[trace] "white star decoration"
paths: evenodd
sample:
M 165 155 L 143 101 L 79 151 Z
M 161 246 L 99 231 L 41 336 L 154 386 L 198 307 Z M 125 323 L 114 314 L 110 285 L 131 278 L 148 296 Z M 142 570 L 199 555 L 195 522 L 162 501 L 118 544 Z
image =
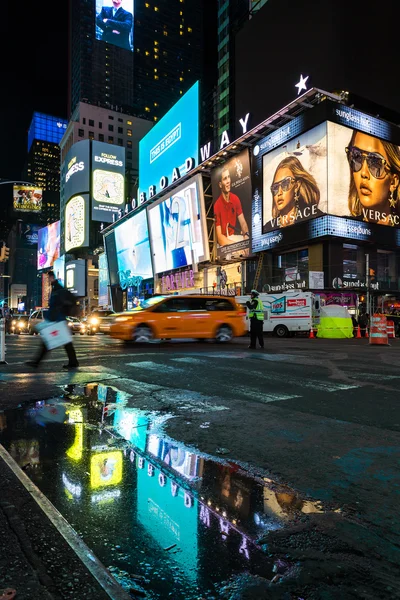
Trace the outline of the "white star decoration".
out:
M 294 86 L 298 88 L 298 94 L 299 96 L 302 90 L 306 91 L 307 89 L 306 83 L 309 77 L 310 76 L 306 76 L 304 79 L 303 76 L 301 73 L 300 77 L 300 81 Z

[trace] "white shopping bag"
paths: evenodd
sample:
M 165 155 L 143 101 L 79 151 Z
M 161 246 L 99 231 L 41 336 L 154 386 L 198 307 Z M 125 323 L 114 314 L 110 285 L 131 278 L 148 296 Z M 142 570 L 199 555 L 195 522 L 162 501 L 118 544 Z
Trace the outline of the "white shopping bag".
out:
M 47 349 L 47 350 L 51 350 L 72 342 L 72 336 L 70 330 L 66 321 L 52 322 L 46 320 L 42 323 L 37 325 L 36 329 L 40 334 Z

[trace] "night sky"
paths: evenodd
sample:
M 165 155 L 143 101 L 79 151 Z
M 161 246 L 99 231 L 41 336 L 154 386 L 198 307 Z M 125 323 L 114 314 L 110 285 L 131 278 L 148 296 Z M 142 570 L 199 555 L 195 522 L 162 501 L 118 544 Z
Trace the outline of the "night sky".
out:
M 68 0 L 57 1 L 57 8 L 54 4 L 22 3 L 6 3 L 6 33 L 2 40 L 2 49 L 0 111 L 0 178 L 9 179 L 20 179 L 27 152 L 27 134 L 34 110 L 67 119 L 68 63 L 67 59 L 68 45 Z

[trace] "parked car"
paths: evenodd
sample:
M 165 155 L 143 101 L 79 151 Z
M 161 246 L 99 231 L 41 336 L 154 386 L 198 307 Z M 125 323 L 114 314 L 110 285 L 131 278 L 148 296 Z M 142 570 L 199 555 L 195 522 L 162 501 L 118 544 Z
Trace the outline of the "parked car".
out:
M 81 331 L 81 321 L 80 319 L 76 317 L 71 317 L 70 316 L 66 317 L 68 324 L 68 325 L 73 336 L 76 333 L 80 333 Z
M 30 335 L 34 335 L 36 333 L 35 329 L 36 325 L 40 324 L 42 323 L 44 318 L 43 313 L 45 309 L 41 308 L 40 309 L 33 311 L 29 317 L 28 322 L 28 332 Z
M 11 324 L 11 332 L 15 334 L 29 333 L 28 332 L 29 320 L 29 316 L 27 315 L 18 315 L 15 317 L 13 317 Z
M 82 336 L 86 333 L 88 335 L 93 335 L 97 333 L 102 333 L 109 334 L 110 326 L 116 313 L 112 310 L 99 310 L 101 309 L 94 311 L 87 317 L 82 319 L 80 332 Z
M 114 321 L 110 328 L 111 337 L 127 341 L 148 342 L 154 339 L 174 339 L 179 338 L 214 339 L 218 342 L 229 342 L 234 337 L 246 335 L 245 310 L 231 297 L 208 295 L 175 295 L 173 296 L 157 296 L 144 301 L 140 306 L 131 311 L 114 315 Z

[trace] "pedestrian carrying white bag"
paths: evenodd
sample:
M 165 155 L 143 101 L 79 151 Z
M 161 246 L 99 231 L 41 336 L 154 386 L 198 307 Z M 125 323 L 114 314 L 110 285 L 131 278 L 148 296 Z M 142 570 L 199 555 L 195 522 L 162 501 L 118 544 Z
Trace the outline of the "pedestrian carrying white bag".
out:
M 44 322 L 37 325 L 36 328 L 37 332 L 40 333 L 47 350 L 52 350 L 72 342 L 72 336 L 66 320 L 64 321 L 53 322 L 44 320 Z

